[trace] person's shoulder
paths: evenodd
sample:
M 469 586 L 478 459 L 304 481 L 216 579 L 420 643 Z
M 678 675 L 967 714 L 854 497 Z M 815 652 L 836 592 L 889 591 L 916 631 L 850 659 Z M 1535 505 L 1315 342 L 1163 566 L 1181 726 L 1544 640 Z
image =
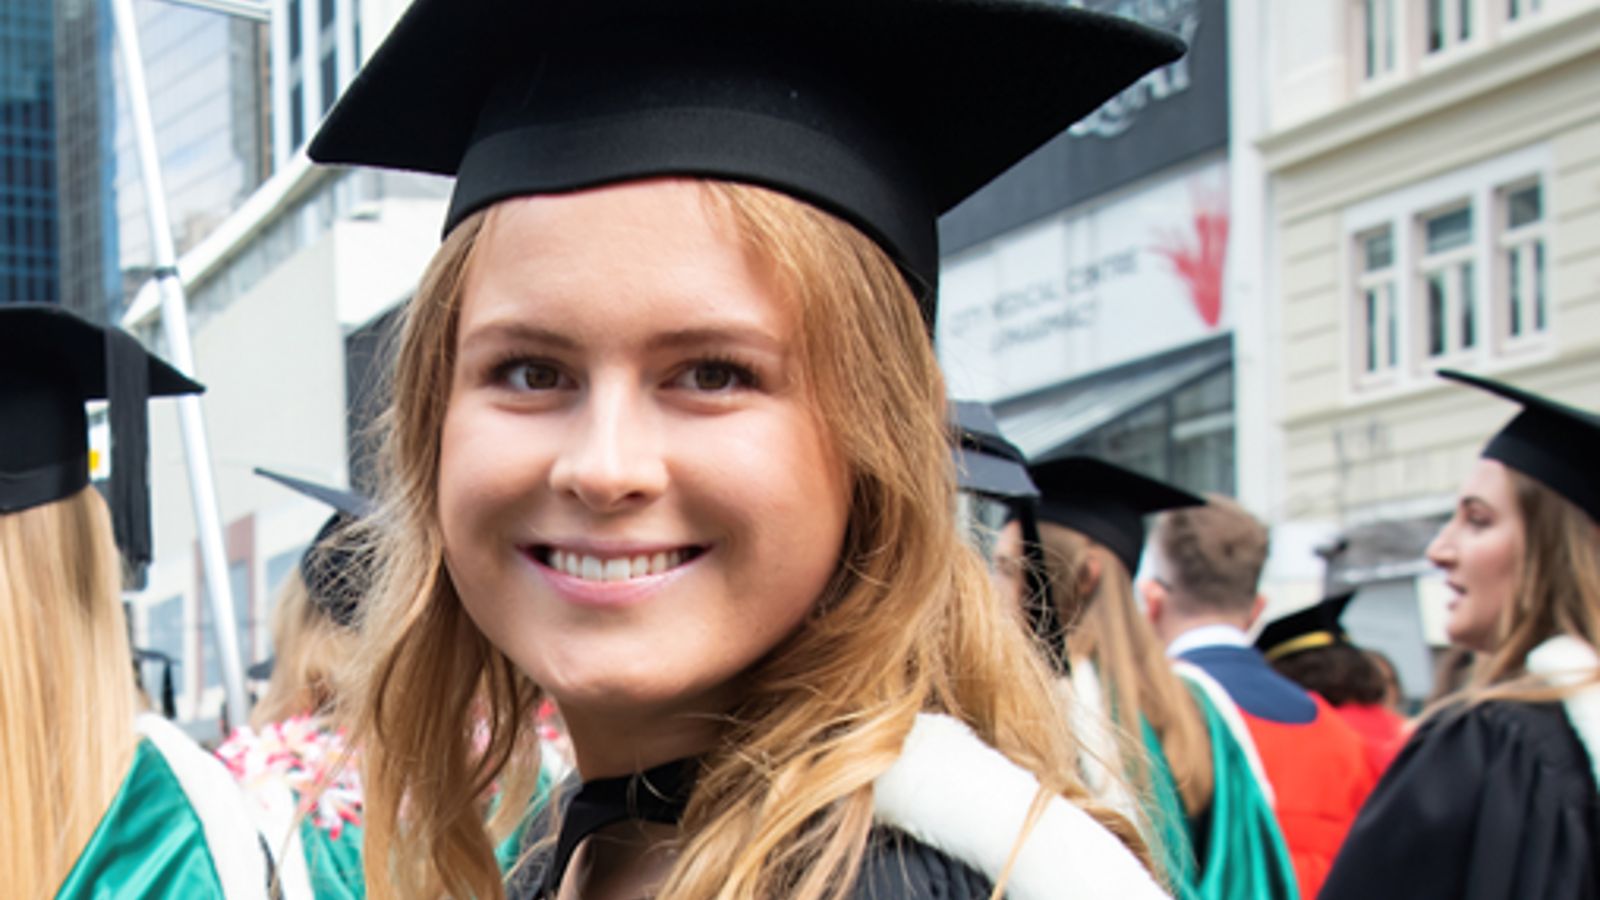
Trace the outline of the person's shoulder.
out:
M 1592 795 L 1597 791 L 1590 758 L 1581 738 L 1573 728 L 1560 702 L 1529 702 L 1513 700 L 1490 700 L 1476 703 L 1459 703 L 1438 711 L 1420 726 L 1414 739 L 1416 755 L 1469 757 L 1490 772 L 1506 770 L 1507 765 L 1522 770 L 1537 769 L 1547 777 L 1540 779 L 1556 796 L 1579 790 L 1576 796 Z
M 919 714 L 896 762 L 873 783 L 876 826 L 896 830 L 993 881 L 1007 872 L 1007 894 L 1016 897 L 1165 896 L 1143 864 L 1123 843 L 1082 808 L 1058 796 L 1048 798 L 1037 816 L 1032 815 L 1042 789 L 1035 775 L 980 739 L 969 727 L 948 715 Z M 1064 884 L 1073 888 L 1062 894 Z
M 1181 659 L 1198 667 L 1220 683 L 1241 710 L 1254 718 L 1279 724 L 1302 725 L 1314 722 L 1318 717 L 1319 710 L 1311 694 L 1274 670 L 1256 650 L 1250 647 L 1225 645 L 1198 647 L 1183 654 Z

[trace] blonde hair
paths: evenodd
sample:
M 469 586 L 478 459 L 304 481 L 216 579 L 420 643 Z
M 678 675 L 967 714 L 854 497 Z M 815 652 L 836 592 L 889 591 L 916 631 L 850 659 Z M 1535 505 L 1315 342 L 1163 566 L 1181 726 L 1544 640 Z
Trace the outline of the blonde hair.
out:
M 954 480 L 945 438 L 942 382 L 921 315 L 900 274 L 876 245 L 842 221 L 771 190 L 706 182 L 705 200 L 728 218 L 754 255 L 770 265 L 800 318 L 795 348 L 817 408 L 854 480 L 845 545 L 836 573 L 803 627 L 742 678 L 748 689 L 742 705 L 729 711 L 724 740 L 708 754 L 682 822 L 680 851 L 659 897 L 843 897 L 857 875 L 872 824 L 872 780 L 894 762 L 917 712 L 946 711 L 970 725 L 980 737 L 1038 775 L 1044 789 L 1077 801 L 1142 854 L 1142 845 L 1129 823 L 1092 805 L 1074 772 L 1076 754 L 1039 650 L 994 593 L 982 561 L 963 543 L 953 520 Z M 450 383 L 461 286 L 476 240 L 492 212 L 471 217 L 447 238 L 406 314 L 388 420 L 386 505 L 373 519 L 382 579 L 369 605 L 361 714 L 368 809 L 364 866 L 373 895 L 498 897 L 502 889 L 482 823 L 480 797 L 526 740 L 538 688 L 491 645 L 467 618 L 444 566 L 436 503 L 439 439 Z M 489 738 L 480 751 L 468 739 L 467 709 L 479 702 Z
M 1498 627 L 1502 638 L 1492 652 L 1480 655 L 1466 694 L 1475 701 L 1498 699 L 1543 702 L 1558 700 L 1600 680 L 1600 670 L 1579 684 L 1556 688 L 1526 673 L 1527 655 L 1543 641 L 1560 634 L 1580 639 L 1592 649 L 1600 647 L 1600 524 L 1573 503 L 1523 473 L 1508 469 L 1524 527 L 1524 551 L 1517 590 L 1512 600 L 1502 610 Z
M 1043 554 L 1052 594 L 1061 608 L 1063 621 L 1069 621 L 1068 653 L 1074 659 L 1093 659 L 1104 696 L 1102 707 L 1111 711 L 1114 723 L 1129 739 L 1121 758 L 1123 779 L 1146 795 L 1152 790 L 1151 761 L 1143 749 L 1141 721 L 1148 722 L 1159 740 L 1187 815 L 1196 816 L 1210 804 L 1213 787 L 1211 750 L 1205 722 L 1195 700 L 1168 663 L 1163 646 L 1136 606 L 1131 577 L 1124 565 L 1100 545 L 1075 530 L 1046 522 L 1039 525 Z M 1091 554 L 1098 555 L 1102 562 L 1099 579 L 1087 594 L 1079 587 Z
M 1249 610 L 1256 596 L 1259 581 L 1270 547 L 1268 528 L 1235 501 L 1219 494 L 1208 494 L 1204 505 L 1168 511 L 1159 516 L 1153 531 L 1153 542 L 1165 567 L 1164 574 L 1176 590 L 1172 591 L 1172 602 L 1188 613 L 1207 611 L 1234 613 Z
M 0 813 L 12 827 L 0 847 L 0 865 L 9 895 L 27 897 L 51 896 L 70 871 L 120 787 L 135 747 L 136 692 L 120 596 L 120 566 L 106 504 L 91 486 L 67 498 L 0 517 L 0 728 L 5 746 Z
M 257 728 L 299 715 L 331 716 L 340 695 L 338 667 L 355 649 L 357 639 L 353 629 L 341 625 L 315 604 L 300 573 L 293 570 L 280 590 L 272 615 L 271 629 L 274 658 L 271 677 L 267 689 L 251 713 L 250 724 Z

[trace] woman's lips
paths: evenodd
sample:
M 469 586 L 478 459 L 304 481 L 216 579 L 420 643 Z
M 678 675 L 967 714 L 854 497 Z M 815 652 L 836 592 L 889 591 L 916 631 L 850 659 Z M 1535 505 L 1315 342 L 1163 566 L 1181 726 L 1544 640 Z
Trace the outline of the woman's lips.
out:
M 620 606 L 639 602 L 688 571 L 711 548 L 691 545 L 678 546 L 670 549 L 630 548 L 623 550 L 593 550 L 565 549 L 556 545 L 545 544 L 525 547 L 521 550 L 559 595 L 574 604 L 590 606 Z

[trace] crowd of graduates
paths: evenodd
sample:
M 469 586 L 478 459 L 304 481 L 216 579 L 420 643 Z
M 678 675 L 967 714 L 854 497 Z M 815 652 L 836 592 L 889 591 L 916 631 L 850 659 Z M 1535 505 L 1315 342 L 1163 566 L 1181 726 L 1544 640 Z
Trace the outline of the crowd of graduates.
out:
M 417 0 L 325 122 L 310 150 L 318 161 L 437 171 L 457 177 L 443 244 L 406 311 L 394 352 L 380 491 L 372 499 L 268 473 L 334 508 L 275 604 L 271 672 L 249 721 L 208 753 L 139 697 L 121 601 L 123 562 L 149 559 L 146 399 L 204 390 L 121 333 L 43 304 L 0 306 L 0 727 L 8 751 L 0 802 L 13 825 L 0 851 L 8 897 L 818 898 L 1600 898 L 1600 477 L 1600 416 L 1495 381 L 1440 373 L 1521 405 L 1485 445 L 1429 555 L 1452 589 L 1447 632 L 1471 656 L 1464 684 L 1407 721 L 1396 712 L 1393 669 L 1352 643 L 1340 620 L 1348 594 L 1262 624 L 1268 527 L 1230 498 L 1196 495 L 1091 457 L 1024 460 L 981 406 L 947 401 L 929 335 L 936 317 L 937 215 L 1138 77 L 1183 52 L 1171 37 L 1101 13 L 1030 0 L 520 5 Z M 85 402 L 107 400 L 113 451 L 109 504 L 90 482 Z

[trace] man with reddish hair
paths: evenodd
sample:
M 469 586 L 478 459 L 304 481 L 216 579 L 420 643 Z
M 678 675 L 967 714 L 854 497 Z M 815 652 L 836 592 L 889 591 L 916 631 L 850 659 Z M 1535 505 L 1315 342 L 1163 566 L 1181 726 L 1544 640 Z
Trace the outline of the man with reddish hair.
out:
M 1257 587 L 1270 545 L 1266 527 L 1234 501 L 1212 494 L 1204 506 L 1175 510 L 1160 516 L 1153 530 L 1149 578 L 1141 583 L 1151 621 L 1173 659 L 1195 666 L 1220 685 L 1240 713 L 1249 740 L 1258 752 L 1303 898 L 1315 898 L 1350 825 L 1377 780 L 1359 737 L 1325 701 L 1278 674 L 1251 645 L 1245 633 L 1266 607 Z

